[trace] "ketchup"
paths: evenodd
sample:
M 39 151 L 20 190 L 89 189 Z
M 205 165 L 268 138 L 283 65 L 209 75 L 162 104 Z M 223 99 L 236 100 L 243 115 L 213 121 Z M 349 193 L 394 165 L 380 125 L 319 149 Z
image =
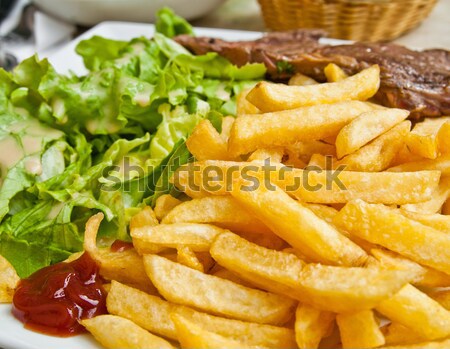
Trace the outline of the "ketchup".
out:
M 110 250 L 113 252 L 122 252 L 133 248 L 133 244 L 130 242 L 128 242 L 120 240 L 115 240 L 111 246 L 110 245 Z
M 88 318 L 107 313 L 106 306 L 106 293 L 102 286 L 102 280 L 99 275 L 99 267 L 86 251 L 81 257 L 69 263 L 62 262 L 40 269 L 27 278 L 21 280 L 14 293 L 12 313 L 15 317 L 24 323 L 26 328 L 48 334 L 66 337 L 85 331 L 77 320 Z

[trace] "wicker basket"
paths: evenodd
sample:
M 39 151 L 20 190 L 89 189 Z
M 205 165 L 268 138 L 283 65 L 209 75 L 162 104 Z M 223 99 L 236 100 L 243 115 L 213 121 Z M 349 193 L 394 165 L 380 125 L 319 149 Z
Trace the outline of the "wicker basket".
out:
M 287 30 L 299 28 L 322 28 L 328 31 L 330 37 L 353 40 L 372 41 L 385 41 L 392 40 L 418 25 L 431 11 L 438 0 L 259 0 L 266 26 L 272 30 Z

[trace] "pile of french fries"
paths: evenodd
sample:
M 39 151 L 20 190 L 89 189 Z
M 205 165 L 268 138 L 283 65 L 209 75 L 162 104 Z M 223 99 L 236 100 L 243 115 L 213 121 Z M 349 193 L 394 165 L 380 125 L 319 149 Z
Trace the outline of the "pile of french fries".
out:
M 130 229 L 134 248 L 120 252 L 97 247 L 96 236 L 103 214 L 94 215 L 86 225 L 85 248 L 99 264 L 102 275 L 109 280 L 107 302 L 108 314 L 81 321 L 101 344 L 109 348 L 377 348 L 450 348 L 450 214 L 450 118 L 426 120 L 411 127 L 407 111 L 382 107 L 368 101 L 379 88 L 379 68 L 375 65 L 349 78 L 333 63 L 324 69 L 329 82 L 321 84 L 301 75 L 294 76 L 288 85 L 262 82 L 239 96 L 237 118 L 225 117 L 219 133 L 208 120 L 201 121 L 186 143 L 196 161 L 178 169 L 172 181 L 183 193 L 178 199 L 166 194 L 157 199 L 155 208 L 146 207 L 131 220 Z
M 411 127 L 407 111 L 383 107 L 367 101 L 379 88 L 379 68 L 375 65 L 349 78 L 336 65 L 328 65 L 324 71 L 330 83 L 319 84 L 298 74 L 286 85 L 262 82 L 239 96 L 237 118 L 225 117 L 219 133 L 208 120 L 201 121 L 186 143 L 195 160 L 177 170 L 172 182 L 184 193 L 179 199 L 166 194 L 157 200 L 155 208 L 146 207 L 131 220 L 130 228 L 134 249 L 118 253 L 96 247 L 96 232 L 102 216 L 94 216 L 87 225 L 85 248 L 101 266 L 102 273 L 112 280 L 107 297 L 108 314 L 82 322 L 105 347 L 154 348 L 180 346 L 184 348 L 374 348 L 382 347 L 423 348 L 450 348 L 450 227 L 450 177 L 449 118 L 426 120 Z

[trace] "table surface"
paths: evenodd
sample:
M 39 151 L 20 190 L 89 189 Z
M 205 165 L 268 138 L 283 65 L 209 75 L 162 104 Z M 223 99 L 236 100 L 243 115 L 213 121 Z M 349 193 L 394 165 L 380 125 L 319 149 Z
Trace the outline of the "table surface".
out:
M 443 48 L 450 49 L 450 0 L 439 0 L 429 17 L 425 20 L 417 27 L 394 41 L 394 42 L 414 48 Z M 259 6 L 256 0 L 227 0 L 219 8 L 202 19 L 192 22 L 196 26 L 247 30 L 264 31 L 265 29 Z

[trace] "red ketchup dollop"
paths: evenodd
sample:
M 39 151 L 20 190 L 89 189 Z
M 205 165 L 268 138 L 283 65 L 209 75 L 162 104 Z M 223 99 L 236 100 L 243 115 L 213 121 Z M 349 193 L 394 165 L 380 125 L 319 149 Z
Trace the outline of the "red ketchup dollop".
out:
M 27 278 L 21 280 L 14 293 L 12 314 L 24 323 L 26 328 L 47 334 L 65 337 L 84 332 L 84 328 L 79 324 L 77 320 L 88 318 L 107 313 L 106 304 L 106 293 L 103 288 L 98 266 L 86 251 L 81 257 L 69 263 L 62 262 L 40 269 Z
M 122 240 L 115 240 L 110 247 L 110 250 L 113 252 L 122 252 L 133 248 L 133 244 L 131 242 L 127 242 Z

